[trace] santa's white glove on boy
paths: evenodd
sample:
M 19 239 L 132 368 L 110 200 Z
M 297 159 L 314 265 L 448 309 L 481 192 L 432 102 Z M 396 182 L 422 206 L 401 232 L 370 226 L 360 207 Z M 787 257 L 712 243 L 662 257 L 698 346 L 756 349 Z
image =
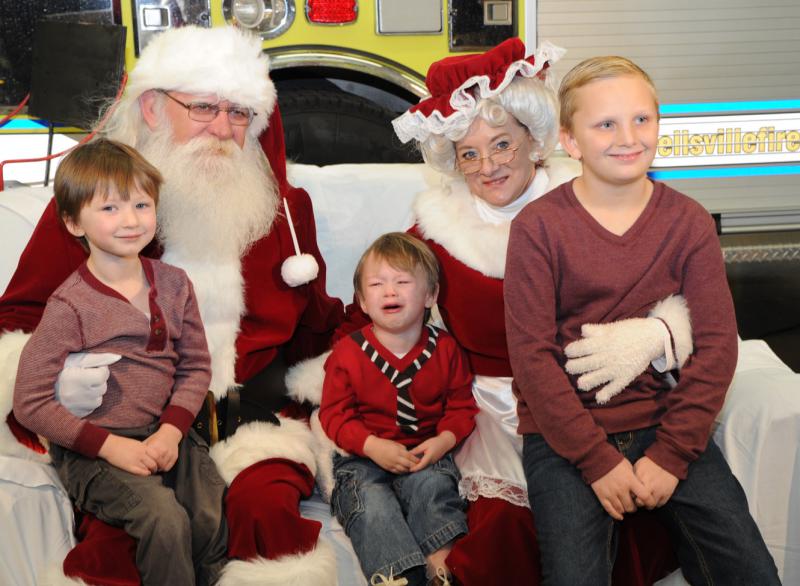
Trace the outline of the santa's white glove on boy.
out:
M 112 353 L 82 353 L 69 354 L 55 384 L 55 398 L 66 408 L 78 417 L 84 417 L 99 407 L 107 390 L 107 381 L 110 375 L 109 366 L 121 359 L 121 355 Z
M 604 404 L 624 389 L 651 364 L 661 372 L 669 371 L 682 367 L 693 350 L 689 310 L 683 297 L 675 294 L 656 304 L 646 318 L 632 318 L 605 324 L 584 324 L 581 331 L 583 338 L 566 346 L 565 353 L 569 359 L 564 368 L 572 375 L 582 375 L 576 380 L 580 391 L 587 391 L 606 383 L 597 393 L 595 398 L 598 404 Z

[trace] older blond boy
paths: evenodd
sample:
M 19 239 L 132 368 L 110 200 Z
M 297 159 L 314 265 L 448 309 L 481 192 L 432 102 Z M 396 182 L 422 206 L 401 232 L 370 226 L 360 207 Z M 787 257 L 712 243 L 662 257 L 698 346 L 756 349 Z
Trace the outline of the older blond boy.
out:
M 524 442 L 523 461 L 541 549 L 544 584 L 585 585 L 609 584 L 615 556 L 617 522 L 640 507 L 655 509 L 670 530 L 684 574 L 692 584 L 779 584 L 777 570 L 747 509 L 746 497 L 709 434 L 736 367 L 736 322 L 715 226 L 709 214 L 693 200 L 647 177 L 658 143 L 658 102 L 652 81 L 638 66 L 621 57 L 599 57 L 582 62 L 567 74 L 560 88 L 562 144 L 570 156 L 581 161 L 584 174 L 529 205 L 512 223 L 505 286 L 507 332 Z M 564 347 L 581 337 L 581 326 L 644 316 L 657 301 L 675 293 L 685 296 L 692 318 L 694 350 L 674 388 L 656 371 L 650 368 L 610 401 L 599 401 L 595 391 L 582 392 L 564 370 Z

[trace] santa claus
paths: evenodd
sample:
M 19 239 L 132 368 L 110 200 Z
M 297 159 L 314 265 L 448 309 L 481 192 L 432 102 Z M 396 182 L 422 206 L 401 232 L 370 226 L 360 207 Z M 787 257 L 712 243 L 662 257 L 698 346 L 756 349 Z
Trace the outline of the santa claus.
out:
M 320 523 L 299 517 L 298 502 L 311 494 L 316 469 L 314 440 L 298 406 L 304 399 L 301 383 L 287 393 L 284 381 L 287 366 L 322 351 L 342 317 L 342 304 L 325 293 L 325 267 L 317 246 L 311 203 L 306 193 L 287 184 L 282 126 L 275 105 L 276 96 L 259 40 L 232 28 L 205 29 L 186 27 L 159 34 L 144 50 L 122 98 L 115 106 L 101 134 L 136 147 L 165 177 L 158 210 L 158 238 L 143 253 L 183 268 L 194 282 L 212 359 L 211 391 L 217 403 L 217 417 L 195 424 L 219 440 L 211 454 L 229 487 L 225 503 L 229 529 L 229 562 L 221 584 L 328 584 L 336 581 L 333 555 L 319 538 Z M 48 458 L 39 440 L 18 424 L 10 413 L 14 379 L 20 351 L 38 322 L 49 294 L 86 259 L 86 252 L 62 226 L 51 201 L 36 228 L 0 304 L 0 409 L 6 425 L 0 425 L 0 453 L 29 459 Z M 80 529 L 84 535 L 114 536 L 115 540 L 84 540 L 65 559 L 64 574 L 96 584 L 138 582 L 138 575 L 120 576 L 134 564 L 120 561 L 118 549 L 128 547 L 125 535 L 89 517 Z M 58 384 L 61 400 L 69 408 L 85 402 L 100 405 L 98 384 L 113 366 L 87 368 L 72 366 L 64 370 Z

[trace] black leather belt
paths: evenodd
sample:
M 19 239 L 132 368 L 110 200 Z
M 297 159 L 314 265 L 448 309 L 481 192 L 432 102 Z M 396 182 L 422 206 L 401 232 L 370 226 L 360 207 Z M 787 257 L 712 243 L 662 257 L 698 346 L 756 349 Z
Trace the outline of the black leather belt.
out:
M 194 428 L 210 445 L 235 433 L 239 425 L 253 421 L 262 421 L 280 425 L 276 416 L 289 402 L 285 380 L 288 368 L 281 348 L 268 365 L 240 387 L 229 389 L 225 397 L 215 404 L 210 393 L 195 421 Z

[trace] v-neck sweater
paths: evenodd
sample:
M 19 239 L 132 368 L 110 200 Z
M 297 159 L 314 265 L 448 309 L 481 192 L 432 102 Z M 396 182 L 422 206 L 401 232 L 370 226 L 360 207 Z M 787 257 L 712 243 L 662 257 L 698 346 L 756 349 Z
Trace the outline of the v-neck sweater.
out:
M 14 413 L 21 424 L 50 441 L 94 458 L 112 429 L 145 426 L 158 421 L 171 423 L 185 433 L 202 405 L 210 380 L 210 362 L 205 335 L 192 285 L 183 270 L 143 257 L 141 261 L 150 289 L 148 294 L 149 318 L 119 293 L 97 279 L 84 263 L 57 288 L 49 299 L 41 320 L 22 352 L 19 364 L 14 395 Z M 122 358 L 111 366 L 106 392 L 99 407 L 83 418 L 76 417 L 56 400 L 54 385 L 68 355 L 75 352 L 120 354 Z
M 458 444 L 472 431 L 477 408 L 471 390 L 472 377 L 462 351 L 447 332 L 440 331 L 436 346 L 431 356 L 414 376 L 409 392 L 415 407 L 419 430 L 414 433 L 406 433 L 397 424 L 397 391 L 388 378 L 352 338 L 348 335 L 337 342 L 325 365 L 325 376 L 320 413 L 320 421 L 325 432 L 340 448 L 364 458 L 363 443 L 371 435 L 401 443 L 407 447 L 412 447 L 444 431 L 452 431 Z M 360 329 L 365 338 L 387 363 L 401 373 L 420 356 L 428 341 L 428 329 L 423 327 L 420 338 L 413 348 L 400 359 L 380 343 L 372 330 L 371 324 Z
M 688 466 L 705 449 L 716 414 L 721 408 L 736 365 L 737 345 L 735 316 L 714 221 L 702 205 L 662 183 L 654 182 L 653 192 L 644 210 L 625 233 L 617 236 L 600 225 L 577 200 L 570 181 L 527 206 L 512 223 L 505 275 L 505 310 L 509 352 L 514 376 L 514 390 L 519 400 L 520 433 L 541 433 L 553 449 L 578 467 L 589 484 L 610 471 L 623 457 L 607 440 L 607 434 L 659 426 L 655 443 L 645 452 L 648 457 L 679 478 L 685 478 Z M 596 391 L 578 392 L 575 379 L 564 372 L 564 347 L 581 337 L 582 324 L 613 322 L 629 318 L 645 317 L 654 304 L 672 294 L 683 294 L 690 309 L 695 351 L 682 369 L 678 385 L 672 389 L 652 367 L 635 379 L 625 390 L 602 407 L 595 402 Z

